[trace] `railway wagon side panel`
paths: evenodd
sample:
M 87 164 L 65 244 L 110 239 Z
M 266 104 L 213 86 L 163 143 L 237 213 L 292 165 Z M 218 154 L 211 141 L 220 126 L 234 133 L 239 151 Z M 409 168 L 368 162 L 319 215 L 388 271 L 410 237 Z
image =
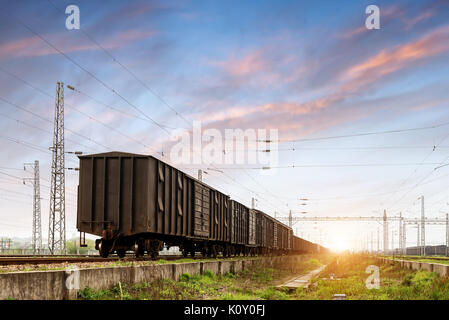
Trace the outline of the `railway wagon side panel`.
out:
M 264 231 L 265 226 L 265 222 L 263 218 L 263 213 L 259 211 L 256 211 L 256 245 L 259 246 L 263 247 L 264 245 L 264 234 L 266 234 Z
M 229 197 L 220 192 L 216 190 L 210 190 L 210 218 L 209 223 L 210 227 L 209 238 L 210 240 L 221 241 L 229 241 L 229 230 L 228 232 L 230 222 L 229 219 L 229 212 L 228 207 Z
M 79 231 L 102 236 L 102 231 L 106 229 L 109 223 L 115 236 L 119 235 L 128 236 L 140 233 L 153 233 L 171 236 L 193 236 L 194 214 L 194 204 L 193 200 L 194 188 L 193 179 L 176 169 L 152 157 L 122 153 L 114 152 L 80 157 L 79 205 L 77 223 Z
M 266 247 L 269 248 L 273 248 L 275 244 L 274 245 L 275 238 L 274 233 L 275 228 L 275 224 L 273 220 L 269 217 L 266 214 L 265 217 L 266 229 L 265 227 L 266 235 Z
M 291 228 L 288 233 L 288 248 L 289 250 L 293 250 L 293 242 L 292 244 L 293 238 L 293 231 Z
M 273 248 L 278 248 L 279 244 L 279 232 L 278 223 L 275 221 L 273 221 Z
M 278 247 L 279 249 L 283 249 L 284 247 L 284 236 L 285 230 L 284 226 L 278 223 L 277 225 L 278 227 Z
M 232 223 L 231 230 L 231 243 L 244 245 L 247 244 L 248 238 L 248 213 L 249 211 L 247 207 L 231 199 L 230 204 L 230 208 L 231 212 L 230 214 Z
M 256 245 L 256 235 L 257 231 L 256 228 L 256 217 L 257 213 L 256 210 L 252 210 L 251 208 L 248 213 L 248 245 L 252 246 Z
M 194 181 L 182 172 L 152 157 L 148 159 L 149 180 L 148 181 L 149 188 L 148 197 L 150 199 L 147 212 L 148 219 L 146 231 L 171 236 L 194 236 L 194 204 L 193 199 L 195 190 Z
M 145 158 L 113 156 L 106 155 L 102 156 L 83 157 L 80 161 L 79 190 L 79 202 L 80 206 L 78 210 L 77 224 L 79 231 L 101 236 L 109 224 L 114 232 L 126 235 L 136 232 L 144 232 L 147 220 L 148 197 L 146 196 L 148 189 L 147 177 L 148 178 L 147 162 Z
M 290 249 L 290 230 L 292 230 L 286 227 L 284 232 L 283 247 L 283 248 L 287 250 Z
M 206 186 L 196 181 L 194 183 L 194 227 L 193 229 L 195 237 L 208 238 L 210 234 L 210 194 L 211 190 Z

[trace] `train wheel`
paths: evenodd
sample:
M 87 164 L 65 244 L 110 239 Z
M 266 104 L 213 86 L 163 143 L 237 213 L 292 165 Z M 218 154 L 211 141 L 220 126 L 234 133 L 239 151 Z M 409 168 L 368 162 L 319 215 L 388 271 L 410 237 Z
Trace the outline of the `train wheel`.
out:
M 188 251 L 186 249 L 182 249 L 182 254 L 184 258 L 187 258 L 188 254 Z
M 190 254 L 191 258 L 195 258 L 196 251 L 193 249 L 190 251 Z
M 117 250 L 117 254 L 119 258 L 124 258 L 126 255 L 126 251 L 124 250 Z

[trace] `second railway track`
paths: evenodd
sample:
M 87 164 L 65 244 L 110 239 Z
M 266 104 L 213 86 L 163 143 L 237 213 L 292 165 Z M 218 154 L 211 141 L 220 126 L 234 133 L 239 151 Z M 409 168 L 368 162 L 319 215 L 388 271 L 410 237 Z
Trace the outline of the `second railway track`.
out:
M 49 257 L 27 256 L 17 257 L 19 256 L 9 257 L 2 256 L 0 259 L 0 266 L 11 265 L 27 265 L 48 264 L 71 263 L 77 263 L 112 262 L 117 261 L 132 262 L 149 261 L 153 261 L 148 257 L 136 258 L 131 256 L 123 258 L 115 257 L 104 258 L 97 256 L 65 256 Z M 181 256 L 159 256 L 158 260 L 159 259 L 170 260 L 174 260 L 184 258 Z

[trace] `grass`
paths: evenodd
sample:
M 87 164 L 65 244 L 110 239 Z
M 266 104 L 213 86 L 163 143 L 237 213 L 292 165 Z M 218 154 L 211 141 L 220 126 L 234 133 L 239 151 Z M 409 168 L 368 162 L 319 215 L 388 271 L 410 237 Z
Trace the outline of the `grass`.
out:
M 445 300 L 449 299 L 449 281 L 435 273 L 428 272 L 423 270 L 415 271 L 403 269 L 398 265 L 384 264 L 380 265 L 375 259 L 369 256 L 349 254 L 337 257 L 334 261 L 327 266 L 319 278 L 315 279 L 312 284 L 308 289 L 300 289 L 295 292 L 298 299 L 332 299 L 334 294 L 346 294 L 348 300 Z M 365 271 L 369 265 L 377 265 L 380 270 L 380 289 L 368 289 L 365 282 L 369 275 Z M 330 280 L 331 274 L 335 280 Z
M 133 299 L 142 300 L 150 299 L 175 300 L 187 299 L 192 300 L 205 300 L 209 299 L 220 300 L 328 300 L 333 298 L 334 294 L 346 294 L 347 300 L 449 300 L 449 279 L 441 277 L 437 274 L 421 270 L 416 271 L 402 268 L 397 264 L 380 264 L 374 257 L 357 254 L 344 254 L 339 256 L 329 257 L 313 257 L 302 262 L 300 268 L 300 273 L 305 273 L 326 263 L 326 267 L 319 277 L 312 280 L 311 285 L 307 288 L 299 288 L 292 292 L 279 288 L 275 286 L 293 276 L 286 271 L 258 266 L 243 271 L 237 274 L 216 275 L 212 272 L 207 270 L 201 275 L 182 274 L 179 281 L 165 279 L 141 284 L 120 284 L 109 290 L 93 290 L 86 288 L 80 292 L 80 299 L 101 300 Z M 365 272 L 369 265 L 379 266 L 380 274 L 380 287 L 376 289 L 368 289 L 365 282 L 370 274 Z
M 79 299 L 98 300 L 117 300 L 121 299 L 152 300 L 251 300 L 282 300 L 297 299 L 296 295 L 288 292 L 287 290 L 277 289 L 276 285 L 282 281 L 286 280 L 292 276 L 290 272 L 271 268 L 262 267 L 259 265 L 243 271 L 237 274 L 227 273 L 223 275 L 217 275 L 209 270 L 205 270 L 202 275 L 191 275 L 186 273 L 180 276 L 179 281 L 166 279 L 156 280 L 150 283 L 132 284 L 121 284 L 121 292 L 118 285 L 110 290 L 94 290 L 87 288 L 81 291 L 79 295 Z M 326 259 L 325 255 L 307 260 L 301 263 L 302 270 L 314 269 L 320 266 Z
M 386 256 L 384 257 L 393 260 L 404 260 L 420 262 L 436 263 L 440 264 L 449 265 L 449 257 L 441 256 L 424 257 L 420 256 Z

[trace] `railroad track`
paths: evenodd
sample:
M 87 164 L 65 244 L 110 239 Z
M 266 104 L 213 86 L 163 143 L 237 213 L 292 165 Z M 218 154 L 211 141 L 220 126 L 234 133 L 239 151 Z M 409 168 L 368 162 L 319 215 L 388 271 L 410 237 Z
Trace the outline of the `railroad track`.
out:
M 445 261 L 449 260 L 449 257 L 437 257 L 427 256 L 423 257 L 409 256 L 411 257 L 405 256 L 399 256 L 401 257 L 395 256 L 395 259 L 401 259 L 416 260 L 420 260 L 424 259 L 440 261 Z
M 78 263 L 111 262 L 120 260 L 125 262 L 142 261 L 153 261 L 148 257 L 136 258 L 132 256 L 128 256 L 121 259 L 117 257 L 112 256 L 108 258 L 104 258 L 97 256 L 30 256 L 2 256 L 0 259 L 0 266 L 11 265 L 28 265 L 47 264 L 70 263 Z M 159 256 L 158 259 L 170 260 L 174 260 L 179 259 L 184 257 L 171 255 L 169 256 Z

